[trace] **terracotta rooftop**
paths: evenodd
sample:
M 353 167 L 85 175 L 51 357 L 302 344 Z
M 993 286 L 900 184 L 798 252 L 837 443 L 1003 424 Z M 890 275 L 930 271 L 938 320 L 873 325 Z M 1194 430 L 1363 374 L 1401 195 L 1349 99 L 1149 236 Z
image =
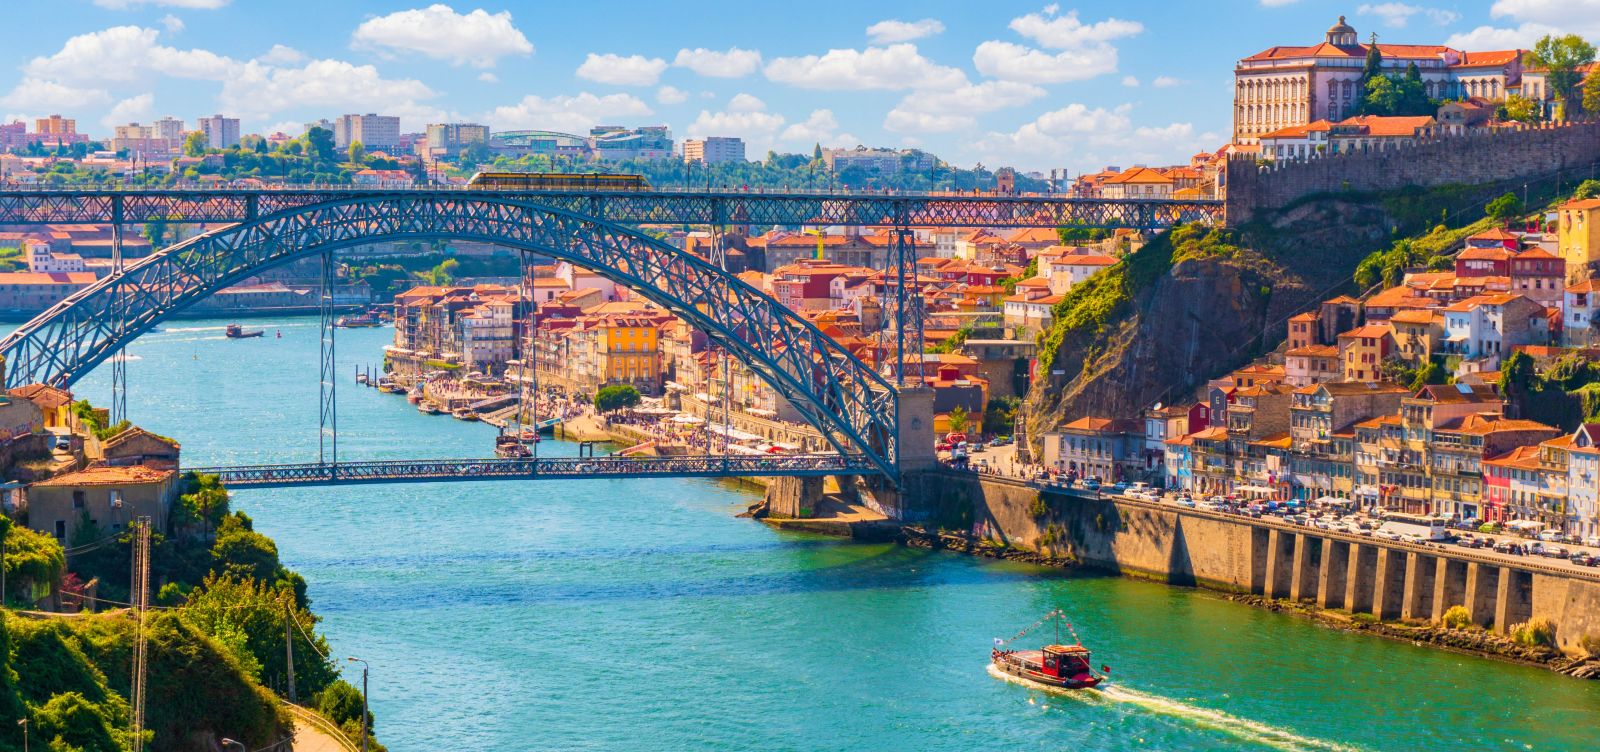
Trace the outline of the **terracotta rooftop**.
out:
M 175 471 L 168 469 L 158 469 L 142 465 L 131 465 L 127 466 L 108 466 L 94 467 L 53 477 L 35 484 L 35 486 L 50 487 L 143 484 L 168 480 L 175 475 Z

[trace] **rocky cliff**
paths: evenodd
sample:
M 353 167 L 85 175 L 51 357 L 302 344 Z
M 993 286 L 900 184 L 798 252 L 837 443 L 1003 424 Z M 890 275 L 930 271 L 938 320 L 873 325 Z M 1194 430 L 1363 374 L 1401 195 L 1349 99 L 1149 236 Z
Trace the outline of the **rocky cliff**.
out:
M 1351 292 L 1351 273 L 1364 256 L 1421 223 L 1415 202 L 1396 202 L 1393 197 L 1331 197 L 1303 202 L 1235 231 L 1206 231 L 1190 227 L 1159 236 L 1119 265 L 1074 289 L 1057 307 L 1055 327 L 1040 338 L 1040 368 L 1024 404 L 1029 437 L 1083 416 L 1130 417 L 1152 404 L 1190 398 L 1201 384 L 1278 345 L 1289 317 L 1336 293 Z

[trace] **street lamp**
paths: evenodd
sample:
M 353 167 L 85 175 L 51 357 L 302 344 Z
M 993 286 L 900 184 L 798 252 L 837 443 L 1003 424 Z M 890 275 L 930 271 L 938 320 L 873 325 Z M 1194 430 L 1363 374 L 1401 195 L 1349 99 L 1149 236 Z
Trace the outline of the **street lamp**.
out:
M 348 657 L 346 661 L 362 663 L 363 667 L 362 686 L 362 710 L 361 725 L 362 729 L 361 742 L 361 752 L 367 752 L 369 732 L 368 727 L 368 701 L 367 697 L 369 665 L 367 661 L 354 657 Z
M 28 752 L 29 738 L 29 721 L 26 717 L 18 721 L 18 725 L 22 727 L 24 735 L 24 752 Z
M 218 741 L 224 748 L 235 747 L 241 752 L 248 752 L 247 747 L 241 742 L 228 738 L 223 738 Z

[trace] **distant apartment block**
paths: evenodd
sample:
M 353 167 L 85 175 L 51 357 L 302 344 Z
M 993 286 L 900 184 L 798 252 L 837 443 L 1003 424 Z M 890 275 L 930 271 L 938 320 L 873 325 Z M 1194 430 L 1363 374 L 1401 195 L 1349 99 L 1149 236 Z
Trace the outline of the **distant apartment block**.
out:
M 313 129 L 318 128 L 331 132 L 334 131 L 334 122 L 327 119 L 319 119 L 319 120 L 307 122 L 304 127 L 307 134 Z
M 444 123 L 427 125 L 424 148 L 426 152 L 423 156 L 437 158 L 458 154 L 460 150 L 473 143 L 488 144 L 490 133 L 488 126 L 472 123 Z
M 857 168 L 871 173 L 892 174 L 903 172 L 922 172 L 930 170 L 934 164 L 934 156 L 919 150 L 868 149 L 862 145 L 852 149 L 823 149 L 823 160 L 830 171 L 837 172 L 852 168 Z
M 218 114 L 213 116 L 197 119 L 197 129 L 205 134 L 208 146 L 214 148 L 230 148 L 240 145 L 240 120 L 236 118 L 228 118 Z
M 154 137 L 181 143 L 185 132 L 183 121 L 170 116 L 166 116 L 154 122 L 150 127 Z
M 400 144 L 400 118 L 393 116 L 382 116 L 370 113 L 365 115 L 353 114 L 342 115 L 333 122 L 333 131 L 336 148 L 346 149 L 353 143 L 359 142 L 369 151 L 396 151 Z
M 41 135 L 68 135 L 76 133 L 75 120 L 57 115 L 52 115 L 48 117 L 36 119 L 35 132 Z
M 683 156 L 686 163 L 710 164 L 746 161 L 745 145 L 742 139 L 737 137 L 710 137 L 703 139 L 688 139 L 683 142 Z
M 167 138 L 159 136 L 157 126 L 143 126 L 137 122 L 115 127 L 111 147 L 112 151 L 126 151 L 130 157 L 155 158 L 164 159 L 176 153 L 181 146 L 181 135 L 177 138 Z

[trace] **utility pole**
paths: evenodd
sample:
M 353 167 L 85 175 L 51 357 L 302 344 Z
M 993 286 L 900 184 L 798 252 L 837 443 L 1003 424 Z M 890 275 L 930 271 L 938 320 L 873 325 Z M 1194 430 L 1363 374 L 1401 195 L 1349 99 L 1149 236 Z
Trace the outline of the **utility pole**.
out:
M 136 752 L 142 752 L 144 745 L 143 741 L 147 660 L 147 643 L 145 627 L 145 619 L 148 606 L 148 594 L 151 517 L 141 516 L 135 521 L 136 531 L 133 555 L 131 601 L 136 612 L 137 627 L 132 675 L 132 749 Z
M 361 752 L 367 752 L 369 732 L 368 727 L 368 675 L 370 666 L 367 661 L 353 657 L 348 657 L 348 662 L 358 662 L 363 665 L 362 688 L 362 715 Z
M 284 602 L 285 607 L 284 622 L 287 671 L 287 693 L 290 703 L 297 703 L 297 696 L 295 684 L 294 653 L 290 620 L 292 616 L 292 606 L 286 598 Z

